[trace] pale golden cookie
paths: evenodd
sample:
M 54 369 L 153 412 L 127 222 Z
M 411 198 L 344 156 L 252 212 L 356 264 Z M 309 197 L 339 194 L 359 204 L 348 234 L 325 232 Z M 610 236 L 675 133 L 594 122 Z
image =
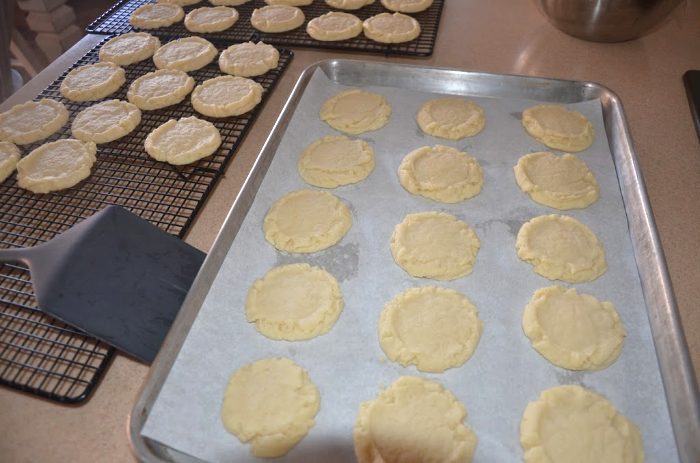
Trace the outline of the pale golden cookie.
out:
M 70 188 L 89 176 L 93 165 L 96 160 L 96 143 L 80 141 L 73 139 L 62 139 L 44 144 L 35 149 L 17 163 L 17 185 L 34 193 L 46 193 Z
M 432 136 L 454 140 L 476 135 L 485 127 L 485 117 L 483 109 L 473 102 L 462 98 L 451 97 L 430 100 L 423 104 L 416 116 L 417 122 L 422 131 Z
M 193 36 L 174 40 L 163 45 L 156 51 L 153 57 L 154 64 L 160 69 L 175 69 L 187 72 L 200 69 L 210 63 L 216 58 L 218 51 L 210 42 L 200 37 Z
M 312 4 L 314 0 L 264 0 L 267 5 L 278 5 L 299 6 L 306 6 Z
M 386 8 L 392 11 L 403 13 L 417 13 L 425 10 L 431 6 L 434 0 L 381 0 L 382 5 Z
M 209 0 L 209 3 L 215 6 L 237 6 L 242 5 L 252 0 Z
M 399 179 L 402 186 L 411 193 L 420 195 L 433 200 L 448 203 L 455 203 L 473 197 L 481 191 L 483 184 L 483 173 L 480 165 L 475 158 L 454 148 L 441 145 L 437 145 L 433 147 L 421 147 L 408 154 L 402 161 L 398 170 Z
M 399 13 L 381 13 L 366 19 L 363 23 L 363 29 L 366 37 L 377 42 L 384 43 L 403 43 L 413 40 L 419 36 L 421 32 L 420 24 L 412 17 Z
M 71 126 L 72 136 L 83 141 L 91 141 L 97 144 L 109 143 L 126 135 L 135 129 L 141 121 L 141 111 L 133 104 L 119 100 L 108 100 L 89 107 L 77 114 Z
M 302 178 L 308 183 L 315 186 L 326 188 L 334 188 L 338 186 L 355 183 L 364 179 L 371 173 L 375 166 L 374 151 L 368 143 L 362 140 L 349 138 L 344 136 L 327 136 L 315 141 L 305 149 L 298 162 L 298 170 Z
M 191 102 L 194 109 L 203 115 L 217 118 L 241 115 L 251 110 L 260 103 L 262 97 L 263 89 L 261 85 L 250 79 L 228 75 L 206 80 L 195 88 L 191 96 Z
M 136 28 L 143 29 L 154 29 L 162 27 L 166 27 L 181 21 L 184 17 L 184 11 L 181 6 L 173 4 L 161 3 L 147 3 L 135 9 L 129 18 L 129 23 Z
M 147 137 L 145 141 L 145 150 L 154 159 L 176 165 L 190 164 L 214 153 L 221 144 L 220 134 L 217 128 L 210 122 L 191 116 L 177 120 L 172 119 L 153 130 Z
M 295 29 L 303 24 L 305 20 L 304 12 L 299 7 L 284 5 L 270 5 L 253 10 L 251 17 L 251 25 L 257 30 L 268 33 L 275 33 L 284 32 Z
M 555 365 L 572 370 L 596 370 L 605 368 L 612 364 L 619 356 L 623 346 L 625 331 L 623 324 L 613 304 L 609 302 L 602 302 L 590 295 L 577 293 L 576 289 L 557 286 L 550 286 L 536 291 L 525 308 L 522 321 L 523 330 L 530 340 L 534 349 Z
M 239 18 L 238 12 L 232 8 L 224 6 L 217 6 L 213 7 L 200 7 L 189 12 L 185 17 L 184 23 L 187 30 L 196 33 L 207 33 L 223 31 L 233 26 Z
M 368 5 L 372 4 L 376 0 L 325 0 L 325 3 L 331 7 L 334 8 L 346 10 L 356 10 Z
M 117 65 L 110 62 L 100 62 L 95 64 L 84 65 L 74 69 L 67 74 L 60 85 L 60 91 L 63 96 L 74 101 L 94 101 L 99 100 L 117 91 L 126 82 L 124 69 Z
M 145 32 L 130 32 L 112 38 L 100 47 L 99 55 L 100 61 L 111 62 L 121 66 L 125 66 L 150 58 L 161 45 L 158 38 Z
M 520 426 L 520 442 L 523 449 L 525 463 L 552 463 L 565 462 L 588 463 L 644 463 L 644 453 L 641 435 L 637 427 L 617 410 L 612 403 L 603 397 L 578 385 L 565 385 L 548 389 L 542 392 L 538 400 L 528 404 L 524 412 Z
M 304 189 L 289 193 L 274 203 L 265 217 L 263 227 L 266 240 L 278 249 L 284 251 L 300 253 L 309 253 L 325 249 L 339 242 L 352 225 L 352 216 L 347 206 L 335 196 L 327 192 Z
M 452 280 L 471 274 L 480 246 L 480 242 L 477 236 L 469 226 L 452 215 L 442 212 L 424 212 L 409 214 L 394 229 L 391 239 L 391 252 L 397 264 L 412 276 L 444 280 Z
M 301 263 L 275 267 L 255 282 L 248 292 L 246 303 L 246 318 L 248 322 L 255 323 L 257 331 L 270 339 L 293 341 L 310 339 L 328 332 L 337 320 L 343 308 L 343 300 L 339 285 L 333 275 L 320 268 Z
M 153 110 L 179 103 L 193 90 L 195 82 L 193 78 L 188 76 L 186 72 L 179 70 L 160 69 L 156 71 L 145 74 L 132 82 L 127 93 L 127 97 L 130 102 L 143 110 Z
M 416 463 L 420 462 L 451 463 L 471 463 L 477 442 L 474 432 L 463 424 L 468 412 L 462 403 L 439 383 L 416 377 L 402 376 L 372 401 L 363 402 L 360 407 L 353 434 L 355 453 L 359 463 Z
M 531 136 L 548 147 L 565 151 L 582 151 L 590 147 L 594 139 L 594 130 L 590 121 L 582 114 L 560 105 L 539 105 L 526 109 L 522 114 L 522 125 Z
M 337 41 L 350 39 L 359 35 L 362 31 L 362 22 L 358 17 L 348 13 L 338 12 L 330 12 L 313 19 L 307 24 L 306 31 L 313 38 L 320 41 Z
M 579 221 L 571 217 L 558 215 L 546 215 L 533 218 L 522 226 L 517 236 L 516 249 L 518 257 L 532 265 L 535 272 L 551 280 L 561 280 L 571 283 L 576 283 L 595 280 L 607 270 L 605 252 L 602 244 L 591 230 Z
M 190 6 L 198 3 L 202 1 L 203 0 L 157 0 L 157 3 L 172 4 L 182 6 Z
M 391 107 L 385 98 L 379 94 L 358 89 L 350 89 L 337 94 L 325 101 L 320 108 L 320 119 L 335 129 L 350 134 L 357 134 L 380 129 L 386 125 L 391 114 Z
M 11 142 L 0 141 L 0 183 L 5 181 L 15 170 L 17 162 L 20 160 L 21 154 L 20 150 Z
M 261 75 L 278 66 L 279 56 L 278 50 L 273 46 L 260 42 L 257 43 L 249 42 L 232 45 L 222 52 L 219 57 L 219 66 L 222 72 L 236 76 L 249 77 Z
M 26 145 L 47 138 L 65 125 L 70 115 L 62 102 L 50 99 L 42 99 L 38 101 L 31 101 L 14 106 L 10 109 L 0 114 L 0 140 L 7 141 L 20 145 Z

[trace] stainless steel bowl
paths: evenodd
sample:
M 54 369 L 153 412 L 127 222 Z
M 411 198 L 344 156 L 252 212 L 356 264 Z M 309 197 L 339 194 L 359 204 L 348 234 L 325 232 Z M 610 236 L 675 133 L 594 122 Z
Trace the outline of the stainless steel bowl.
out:
M 601 42 L 618 42 L 634 39 L 642 36 L 664 20 L 676 6 L 684 0 L 534 0 L 538 7 L 555 27 L 572 36 L 587 40 Z

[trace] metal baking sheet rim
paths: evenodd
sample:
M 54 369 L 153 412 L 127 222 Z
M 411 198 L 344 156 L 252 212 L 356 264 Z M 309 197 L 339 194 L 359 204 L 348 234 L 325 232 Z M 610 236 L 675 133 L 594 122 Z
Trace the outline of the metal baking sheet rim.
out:
M 682 463 L 696 463 L 700 458 L 700 397 L 663 252 L 637 158 L 632 143 L 620 99 L 611 90 L 596 83 L 523 76 L 474 72 L 453 69 L 338 59 L 330 59 L 310 65 L 301 74 L 242 186 L 173 326 L 152 366 L 129 416 L 128 433 L 132 449 L 139 459 L 146 462 L 202 461 L 142 437 L 141 430 L 172 365 L 234 239 L 262 181 L 299 100 L 316 69 L 320 69 L 333 81 L 358 85 L 382 85 L 381 78 L 409 77 L 410 87 L 426 91 L 531 99 L 563 103 L 600 99 L 623 200 L 649 318 L 677 446 Z M 348 80 L 342 80 L 347 73 L 352 77 Z

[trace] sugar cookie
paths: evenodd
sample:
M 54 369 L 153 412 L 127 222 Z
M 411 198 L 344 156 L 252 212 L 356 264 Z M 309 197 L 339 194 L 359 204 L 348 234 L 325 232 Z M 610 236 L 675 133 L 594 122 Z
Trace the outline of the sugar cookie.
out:
M 421 32 L 420 24 L 412 17 L 399 13 L 381 13 L 366 19 L 363 23 L 363 29 L 366 37 L 377 42 L 384 43 L 401 43 L 413 40 L 419 36 Z
M 172 119 L 153 130 L 147 137 L 145 141 L 145 150 L 154 159 L 176 165 L 190 164 L 214 153 L 221 144 L 221 138 L 218 129 L 210 122 L 191 116 L 177 120 Z
M 257 43 L 249 42 L 231 45 L 219 55 L 219 66 L 222 72 L 243 77 L 249 77 L 261 75 L 278 66 L 279 56 L 278 50 L 273 46 L 260 42 Z
M 255 282 L 248 292 L 246 303 L 246 318 L 248 322 L 255 323 L 257 331 L 270 339 L 293 341 L 310 339 L 328 332 L 336 322 L 343 308 L 342 295 L 338 283 L 332 275 L 321 268 L 301 263 L 275 267 Z
M 347 206 L 335 196 L 327 192 L 305 189 L 301 189 L 287 194 L 274 203 L 265 217 L 263 227 L 266 240 L 278 249 L 284 251 L 302 253 L 309 253 L 325 249 L 339 242 L 352 225 L 352 216 Z
M 302 178 L 308 183 L 315 186 L 326 188 L 334 188 L 338 186 L 356 183 L 364 179 L 371 173 L 375 166 L 374 151 L 368 143 L 362 140 L 349 138 L 344 136 L 326 136 L 315 141 L 305 149 L 298 162 L 298 170 Z
M 249 2 L 250 0 L 209 0 L 209 3 L 215 6 L 239 6 Z
M 434 0 L 381 0 L 382 5 L 389 10 L 402 13 L 417 13 L 428 9 L 432 4 Z
M 208 41 L 200 37 L 193 36 L 174 40 L 165 44 L 158 49 L 153 56 L 154 63 L 158 69 L 175 69 L 187 72 L 200 69 L 212 62 L 219 52 L 215 46 Z
M 358 134 L 379 129 L 385 126 L 391 114 L 391 107 L 385 98 L 379 94 L 358 89 L 350 89 L 337 94 L 325 101 L 320 109 L 320 119 L 324 121 L 337 130 L 351 134 Z
M 62 139 L 44 144 L 35 149 L 17 163 L 17 185 L 34 193 L 46 193 L 70 188 L 89 176 L 93 165 L 96 160 L 96 143 L 80 141 L 73 139 Z
M 0 183 L 3 182 L 15 171 L 17 162 L 20 160 L 21 154 L 20 150 L 11 142 L 0 141 Z
M 74 138 L 84 141 L 91 141 L 97 144 L 109 143 L 126 135 L 135 129 L 141 121 L 141 111 L 133 104 L 116 99 L 105 101 L 89 107 L 77 114 L 71 126 L 71 131 Z
M 222 6 L 216 6 L 214 7 L 203 7 L 197 8 L 186 14 L 184 21 L 185 26 L 190 32 L 199 33 L 207 33 L 223 31 L 233 26 L 239 18 L 238 12 L 233 8 Z
M 130 102 L 143 110 L 150 110 L 157 109 L 180 103 L 192 90 L 195 84 L 194 79 L 181 70 L 160 69 L 156 71 L 148 73 L 138 78 L 132 82 L 127 93 L 127 97 Z
M 416 116 L 417 123 L 423 132 L 432 136 L 454 140 L 476 135 L 485 127 L 485 117 L 483 109 L 471 101 L 461 98 L 450 97 L 430 100 L 423 104 Z
M 416 194 L 438 201 L 448 203 L 455 203 L 473 197 L 481 191 L 483 184 L 483 173 L 480 165 L 475 158 L 454 148 L 436 144 L 434 147 L 421 147 L 408 154 L 402 161 L 398 170 L 399 179 L 402 186 L 411 193 Z
M 315 424 L 314 419 L 320 408 L 320 393 L 305 370 L 288 358 L 267 358 L 245 365 L 234 372 L 227 384 L 221 409 L 221 417 L 225 428 L 242 442 L 251 444 L 251 452 L 253 456 L 263 458 L 273 458 L 283 456 L 301 440 Z
M 0 114 L 0 140 L 7 141 L 20 145 L 26 145 L 47 138 L 65 125 L 70 115 L 62 102 L 50 99 L 42 99 L 37 101 L 31 101 L 16 105 L 10 109 Z
M 305 19 L 303 11 L 297 7 L 285 5 L 270 5 L 253 10 L 250 21 L 252 26 L 259 31 L 269 33 L 276 33 L 289 31 L 298 28 L 304 23 Z
M 330 12 L 313 19 L 307 24 L 306 31 L 313 38 L 320 41 L 337 41 L 350 39 L 359 35 L 362 31 L 362 21 L 356 16 L 348 13 L 338 12 Z
M 145 32 L 130 32 L 115 37 L 109 40 L 100 47 L 99 55 L 100 61 L 111 62 L 121 66 L 126 66 L 150 58 L 161 45 L 158 38 Z
M 594 137 L 594 132 L 591 122 L 582 114 L 560 105 L 539 105 L 526 109 L 522 114 L 522 125 L 531 136 L 548 147 L 565 151 L 583 151 L 592 145 Z
M 591 230 L 579 221 L 571 217 L 558 215 L 546 215 L 533 218 L 522 226 L 518 233 L 516 243 L 516 250 L 519 258 L 531 264 L 535 272 L 551 280 L 561 280 L 571 283 L 576 283 L 595 280 L 607 270 L 605 254 L 602 244 Z
M 129 23 L 136 28 L 143 29 L 154 29 L 169 26 L 178 22 L 184 18 L 184 10 L 178 5 L 159 2 L 160 3 L 148 3 L 136 8 L 130 16 Z
M 325 3 L 329 6 L 333 8 L 341 9 L 346 10 L 356 10 L 368 5 L 372 4 L 376 0 L 325 0 Z
M 306 6 L 312 4 L 313 0 L 264 0 L 267 5 L 278 5 L 299 6 Z
M 644 453 L 641 435 L 637 427 L 617 410 L 612 403 L 603 397 L 578 385 L 564 385 L 544 390 L 537 401 L 530 402 L 525 409 L 520 426 L 520 442 L 523 449 L 525 463 L 575 462 L 580 463 L 644 463 Z
M 480 247 L 480 242 L 477 236 L 469 226 L 452 215 L 442 212 L 425 212 L 409 214 L 394 229 L 391 239 L 391 252 L 397 264 L 412 276 L 445 280 L 453 280 L 470 274 Z
M 602 302 L 590 295 L 577 293 L 576 289 L 559 286 L 550 286 L 536 291 L 525 308 L 522 321 L 523 330 L 532 343 L 534 349 L 555 365 L 572 370 L 596 370 L 608 367 L 618 358 L 622 349 L 625 335 L 625 330 L 621 320 L 613 304 L 609 302 Z
M 462 423 L 468 414 L 463 404 L 448 390 L 436 382 L 416 377 L 402 376 L 388 388 L 381 392 L 375 400 L 362 402 L 355 425 L 353 436 L 356 457 L 359 463 L 391 463 L 414 462 L 471 463 L 477 442 L 477 438 L 472 430 Z
M 226 75 L 206 80 L 195 88 L 191 96 L 191 102 L 194 109 L 202 115 L 218 118 L 241 115 L 251 110 L 261 102 L 263 90 L 261 85 L 250 79 Z
M 99 100 L 117 91 L 125 82 L 125 72 L 123 68 L 111 62 L 99 62 L 99 63 L 80 66 L 70 71 L 64 78 L 60 86 L 60 93 L 68 99 L 75 101 L 94 101 Z

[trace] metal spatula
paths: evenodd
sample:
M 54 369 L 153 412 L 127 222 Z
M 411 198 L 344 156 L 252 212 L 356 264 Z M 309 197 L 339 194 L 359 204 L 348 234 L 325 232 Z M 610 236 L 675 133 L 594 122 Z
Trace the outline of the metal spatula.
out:
M 205 254 L 119 206 L 109 206 L 47 242 L 31 248 L 7 249 L 0 250 L 0 263 L 19 262 L 28 265 L 39 309 L 147 363 L 154 359 L 204 259 Z

